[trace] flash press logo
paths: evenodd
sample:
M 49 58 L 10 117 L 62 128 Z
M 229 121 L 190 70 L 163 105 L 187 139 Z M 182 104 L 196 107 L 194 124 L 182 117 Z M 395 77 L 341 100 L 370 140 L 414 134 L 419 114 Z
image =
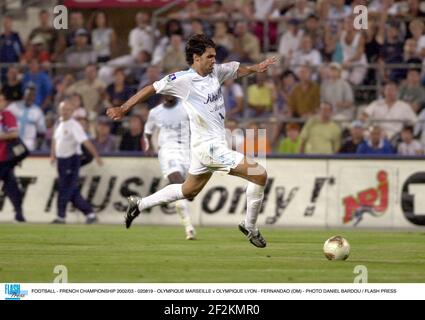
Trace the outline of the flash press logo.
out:
M 5 300 L 19 300 L 27 295 L 28 295 L 28 291 L 21 290 L 21 288 L 20 284 L 5 284 Z

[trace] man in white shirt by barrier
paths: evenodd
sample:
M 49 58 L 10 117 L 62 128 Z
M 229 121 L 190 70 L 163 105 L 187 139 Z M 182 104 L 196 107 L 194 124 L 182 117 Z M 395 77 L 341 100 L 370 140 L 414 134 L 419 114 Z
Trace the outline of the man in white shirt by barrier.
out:
M 126 216 L 126 228 L 130 227 L 133 220 L 144 210 L 160 204 L 172 202 L 183 199 L 192 199 L 196 197 L 210 179 L 213 172 L 220 171 L 249 180 L 247 188 L 247 211 L 246 218 L 239 225 L 239 229 L 255 247 L 266 248 L 266 242 L 259 231 L 256 224 L 264 195 L 264 191 L 267 180 L 266 170 L 259 164 L 240 153 L 229 149 L 226 139 L 226 133 L 224 125 L 225 109 L 221 86 L 224 81 L 228 79 L 246 76 L 259 72 L 264 72 L 278 60 L 274 57 L 269 58 L 258 64 L 246 67 L 241 66 L 239 62 L 231 62 L 219 65 L 215 64 L 216 51 L 214 42 L 203 34 L 196 34 L 189 39 L 186 46 L 186 61 L 192 67 L 187 70 L 171 74 L 153 84 L 145 87 L 120 107 L 107 109 L 107 114 L 114 120 L 120 120 L 138 103 L 146 100 L 154 94 L 164 94 L 176 96 L 181 99 L 190 120 L 191 140 L 191 163 L 188 176 L 183 184 L 172 184 L 145 198 L 133 196 L 129 197 L 129 205 Z
M 80 157 L 82 153 L 81 147 L 82 143 L 97 161 L 98 165 L 102 165 L 103 163 L 94 146 L 89 140 L 80 123 L 72 117 L 73 113 L 73 108 L 69 100 L 65 100 L 59 104 L 59 110 L 60 120 L 55 129 L 52 141 L 51 154 L 51 159 L 52 165 L 57 159 L 58 175 L 58 217 L 51 223 L 60 224 L 64 224 L 66 216 L 66 208 L 69 201 L 86 216 L 86 223 L 91 224 L 97 222 L 97 218 L 90 204 L 81 196 L 78 183 L 79 177 L 80 161 Z
M 417 116 L 409 104 L 398 99 L 398 88 L 397 84 L 393 82 L 388 82 L 384 88 L 384 98 L 379 100 L 373 101 L 364 111 L 362 115 L 362 121 L 372 120 L 370 121 L 379 120 L 388 120 L 388 122 L 379 123 L 382 129 L 383 129 L 388 139 L 392 139 L 397 133 L 400 133 L 404 122 L 415 124 L 417 120 Z

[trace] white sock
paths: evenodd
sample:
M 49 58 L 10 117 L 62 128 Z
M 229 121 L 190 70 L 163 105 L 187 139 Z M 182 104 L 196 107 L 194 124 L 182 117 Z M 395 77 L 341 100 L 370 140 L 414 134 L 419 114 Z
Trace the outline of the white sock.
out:
M 182 223 L 185 227 L 186 231 L 194 229 L 192 225 L 190 216 L 189 211 L 189 204 L 188 200 L 180 200 L 176 202 L 176 210 L 180 218 Z
M 265 187 L 260 185 L 249 182 L 247 188 L 246 192 L 247 200 L 247 211 L 245 221 L 245 227 L 248 229 L 254 229 L 257 221 L 258 215 L 261 209 L 262 202 L 264 195 L 264 191 Z
M 168 203 L 173 202 L 177 200 L 184 199 L 182 191 L 182 184 L 171 184 L 158 191 L 153 194 L 138 201 L 138 206 L 140 211 L 159 205 Z

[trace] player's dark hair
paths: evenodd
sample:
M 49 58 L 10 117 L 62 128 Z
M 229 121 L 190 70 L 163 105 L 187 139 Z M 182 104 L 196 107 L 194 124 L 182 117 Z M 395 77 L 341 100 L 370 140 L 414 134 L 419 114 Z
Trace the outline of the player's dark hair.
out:
M 192 36 L 191 36 L 187 42 L 185 50 L 186 56 L 186 60 L 189 65 L 189 66 L 193 64 L 194 61 L 193 56 L 195 54 L 201 56 L 205 52 L 207 48 L 214 48 L 215 50 L 215 44 L 211 39 L 206 36 L 202 34 L 197 34 Z

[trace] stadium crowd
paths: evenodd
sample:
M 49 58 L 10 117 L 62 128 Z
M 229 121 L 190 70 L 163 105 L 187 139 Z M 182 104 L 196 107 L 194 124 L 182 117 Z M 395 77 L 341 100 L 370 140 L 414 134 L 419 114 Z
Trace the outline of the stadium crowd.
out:
M 196 0 L 160 19 L 162 23 L 153 28 L 149 12 L 141 11 L 134 16 L 134 28 L 128 33 L 128 53 L 117 56 L 117 30 L 120 21 L 108 21 L 108 12 L 70 12 L 69 30 L 59 30 L 52 28 L 50 11 L 40 10 L 39 25 L 31 31 L 27 40 L 14 31 L 12 17 L 4 15 L 0 37 L 0 87 L 8 102 L 8 108 L 18 120 L 19 134 L 30 150 L 49 152 L 53 129 L 58 117 L 58 105 L 66 96 L 73 102 L 75 118 L 79 120 L 101 154 L 123 151 L 144 151 L 143 133 L 149 110 L 161 102 L 161 96 L 154 96 L 134 110 L 123 124 L 112 123 L 105 115 L 106 108 L 121 105 L 139 89 L 174 71 L 187 68 L 184 51 L 185 41 L 192 34 L 205 33 L 216 42 L 218 63 L 235 60 L 254 64 L 269 55 L 278 54 L 280 61 L 270 74 L 259 74 L 246 84 L 228 80 L 223 87 L 229 129 L 244 128 L 267 128 L 266 154 L 329 154 L 342 153 L 419 155 L 425 152 L 425 12 L 418 0 L 397 1 L 391 0 L 323 0 L 314 2 L 305 0 L 223 0 L 201 8 Z M 355 30 L 353 8 L 357 5 L 368 5 L 368 30 Z M 382 83 L 375 97 L 360 88 Z M 234 148 L 245 142 L 243 135 L 232 139 Z

